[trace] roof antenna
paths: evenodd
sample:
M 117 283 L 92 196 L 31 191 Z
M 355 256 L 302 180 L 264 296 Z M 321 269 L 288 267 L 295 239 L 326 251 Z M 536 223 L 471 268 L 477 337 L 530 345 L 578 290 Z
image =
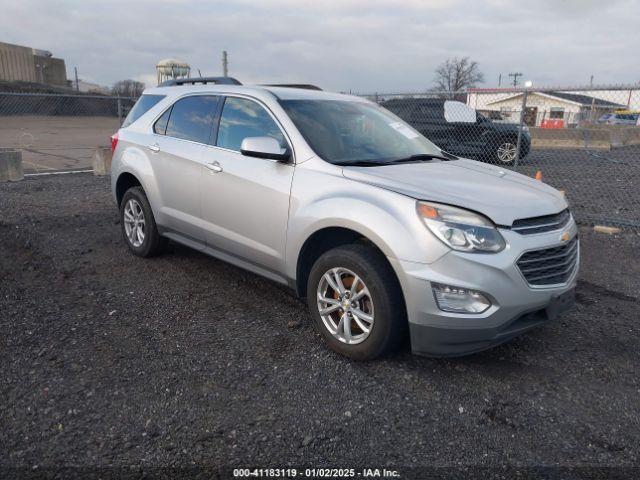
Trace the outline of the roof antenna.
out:
M 200 69 L 198 69 L 198 73 L 200 78 L 202 78 L 202 75 Z

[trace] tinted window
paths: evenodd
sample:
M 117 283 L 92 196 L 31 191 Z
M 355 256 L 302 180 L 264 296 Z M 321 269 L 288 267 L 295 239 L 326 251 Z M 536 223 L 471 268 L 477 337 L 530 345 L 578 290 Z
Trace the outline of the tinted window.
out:
M 381 105 L 403 119 L 409 121 L 411 120 L 411 114 L 415 111 L 414 104 L 415 103 L 404 100 L 397 99 L 393 99 L 382 103 Z
M 217 142 L 217 146 L 237 151 L 240 151 L 240 147 L 243 139 L 249 137 L 269 136 L 275 138 L 283 148 L 287 146 L 283 135 L 278 126 L 265 109 L 253 101 L 240 98 L 228 97 L 225 101 L 218 130 Z
M 171 112 L 171 108 L 169 108 L 155 123 L 153 128 L 154 132 L 154 133 L 163 135 L 165 134 L 169 118 Z
M 422 120 L 431 120 L 444 121 L 444 108 L 443 103 L 421 103 L 418 107 L 416 114 Z
M 218 98 L 214 96 L 190 96 L 177 101 L 172 108 L 166 130 L 166 135 L 177 138 L 203 143 L 208 143 L 212 129 L 217 107 Z
M 134 122 L 154 106 L 161 100 L 166 97 L 162 95 L 142 95 L 138 100 L 130 111 L 125 120 L 122 126 L 123 128 L 128 126 Z

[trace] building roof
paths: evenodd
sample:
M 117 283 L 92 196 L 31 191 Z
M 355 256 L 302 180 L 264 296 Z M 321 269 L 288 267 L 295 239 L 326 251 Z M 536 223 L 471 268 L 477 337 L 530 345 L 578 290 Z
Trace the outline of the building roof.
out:
M 554 98 L 581 106 L 591 106 L 603 108 L 626 108 L 626 106 L 624 105 L 612 102 L 588 95 L 552 91 L 538 92 L 534 91 L 528 93 L 541 96 Z M 489 103 L 486 105 L 491 105 L 522 96 L 524 93 L 518 93 L 511 96 L 499 99 Z
M 555 91 L 553 92 L 546 92 L 548 95 L 580 104 L 582 106 L 590 106 L 593 104 L 594 106 L 615 108 L 624 107 L 624 105 L 619 104 L 598 98 L 589 95 L 579 94 L 560 92 Z

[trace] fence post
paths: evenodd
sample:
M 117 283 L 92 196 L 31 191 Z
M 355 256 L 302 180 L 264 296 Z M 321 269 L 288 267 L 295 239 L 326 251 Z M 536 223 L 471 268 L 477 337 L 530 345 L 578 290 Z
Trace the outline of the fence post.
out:
M 522 102 L 519 122 L 517 142 L 516 151 L 516 157 L 514 161 L 514 167 L 517 167 L 520 157 L 521 144 L 526 105 L 528 93 L 528 89 L 525 85 Z
M 122 104 L 120 96 L 118 94 L 117 101 L 117 111 L 119 120 L 119 124 L 122 125 L 123 121 L 122 114 L 123 114 L 122 109 Z

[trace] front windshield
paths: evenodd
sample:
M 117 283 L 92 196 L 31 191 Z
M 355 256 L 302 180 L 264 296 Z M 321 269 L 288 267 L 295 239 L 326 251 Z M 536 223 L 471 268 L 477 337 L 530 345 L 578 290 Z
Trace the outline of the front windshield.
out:
M 311 147 L 322 159 L 335 164 L 385 163 L 422 155 L 443 155 L 440 149 L 403 121 L 380 106 L 366 102 L 331 100 L 281 100 L 280 103 Z

